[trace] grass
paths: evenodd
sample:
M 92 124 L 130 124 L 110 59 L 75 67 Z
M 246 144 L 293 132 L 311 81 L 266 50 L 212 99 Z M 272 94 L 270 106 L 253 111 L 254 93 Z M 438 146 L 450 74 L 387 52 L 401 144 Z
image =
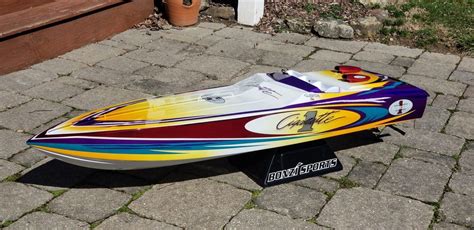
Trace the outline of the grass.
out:
M 329 10 L 325 11 L 326 12 L 321 12 L 320 16 L 323 18 L 328 19 L 342 19 L 342 13 L 343 9 L 342 9 L 341 5 L 337 4 L 334 4 L 329 7 Z
M 417 47 L 426 48 L 442 43 L 469 54 L 474 54 L 474 0 L 411 0 L 406 3 L 398 6 L 390 5 L 385 8 L 393 19 L 384 22 L 384 28 L 381 33 L 384 35 L 400 35 L 401 32 L 412 40 Z M 418 26 L 413 29 L 406 30 L 403 26 L 408 23 Z
M 358 187 L 359 185 L 355 182 L 346 177 L 341 177 L 338 181 L 340 185 L 340 188 L 349 188 Z

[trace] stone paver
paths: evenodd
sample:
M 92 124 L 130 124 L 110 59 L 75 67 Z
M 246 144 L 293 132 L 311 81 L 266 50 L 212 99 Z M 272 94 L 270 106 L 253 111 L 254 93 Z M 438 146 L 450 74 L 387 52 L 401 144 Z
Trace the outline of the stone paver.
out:
M 29 89 L 29 90 L 22 92 L 31 97 L 44 99 L 52 101 L 59 102 L 63 100 L 74 96 L 83 92 L 84 91 L 80 88 L 69 85 L 67 85 L 55 81 L 49 82 Z
M 166 31 L 165 32 L 162 36 L 165 38 L 185 42 L 191 43 L 213 33 L 212 29 L 196 27 L 191 27 L 189 28 L 180 30 L 178 29 L 174 29 Z
M 391 165 L 378 184 L 377 189 L 384 191 L 390 192 L 394 194 L 406 196 L 429 202 L 437 202 L 443 193 L 444 189 L 444 185 L 448 182 L 451 172 L 450 168 L 445 167 L 412 159 L 402 158 L 394 161 Z
M 76 87 L 86 90 L 88 90 L 96 87 L 99 85 L 95 82 L 90 81 L 81 79 L 74 77 L 68 76 L 64 76 L 52 81 L 58 83 L 65 85 Z
M 391 77 L 398 78 L 402 76 L 405 73 L 405 69 L 403 67 L 390 65 L 382 63 L 363 61 L 357 61 L 351 60 L 351 61 L 344 63 L 347 65 L 358 66 L 362 68 L 363 69 L 368 70 L 386 75 L 387 75 Z
M 75 220 L 59 215 L 51 213 L 39 212 L 36 212 L 25 215 L 17 221 L 6 228 L 6 229 L 10 230 L 19 229 L 44 229 L 44 230 L 53 228 L 57 229 L 84 230 L 89 229 L 89 225 L 86 223 L 81 221 Z
M 442 223 L 437 223 L 433 225 L 433 230 L 469 230 L 467 229 L 469 228 L 458 225 L 444 222 L 440 222 Z
M 365 145 L 360 146 L 338 151 L 340 154 L 351 156 L 355 158 L 361 159 L 365 161 L 378 162 L 388 165 L 399 150 L 399 147 L 395 145 L 383 142 L 379 142 L 381 143 L 376 143 Z
M 145 180 L 126 174 L 109 171 L 98 171 L 87 178 L 87 184 L 91 184 L 98 185 L 101 187 L 108 188 L 127 193 L 132 195 L 149 187 L 147 182 Z
M 19 152 L 28 148 L 28 146 L 25 142 L 31 137 L 28 135 L 7 130 L 0 130 L 0 158 L 3 159 L 7 159 Z
M 108 189 L 98 188 L 87 188 L 75 189 L 75 188 L 68 191 L 59 197 L 51 201 L 48 205 L 48 209 L 56 213 L 91 223 L 98 220 L 102 219 L 111 215 L 118 209 L 128 202 L 131 196 L 126 194 Z
M 469 196 L 474 196 L 474 186 L 471 185 L 474 183 L 474 176 L 473 174 L 455 173 L 454 173 L 449 183 L 449 186 L 455 193 L 462 194 Z
M 261 59 L 261 64 L 274 66 L 282 68 L 289 68 L 293 66 L 302 60 L 302 58 L 297 56 L 287 55 L 282 54 L 278 52 L 266 51 L 263 55 Z
M 143 48 L 150 50 L 159 51 L 163 52 L 164 53 L 175 54 L 187 47 L 189 46 L 189 43 L 168 39 L 157 39 L 143 46 Z
M 46 155 L 45 155 L 38 150 L 33 148 L 31 148 L 27 150 L 14 155 L 9 160 L 18 164 L 29 168 L 38 162 L 46 158 Z
M 272 40 L 284 43 L 289 43 L 296 44 L 300 45 L 305 43 L 305 42 L 311 38 L 311 36 L 294 33 L 277 33 L 269 38 L 269 40 Z
M 457 137 L 435 132 L 432 132 L 424 130 L 420 130 L 408 128 L 403 129 L 406 133 L 405 135 L 401 135 L 397 132 L 390 129 L 386 129 L 382 132 L 389 135 L 383 138 L 383 140 L 388 142 L 394 144 L 410 147 L 433 152 L 445 155 L 451 156 L 459 153 L 464 143 L 464 139 Z
M 327 192 L 331 193 L 336 191 L 339 187 L 339 183 L 337 181 L 329 179 L 322 177 L 311 177 L 301 180 L 300 180 L 293 182 L 296 185 L 305 187 L 313 189 L 324 193 Z
M 226 25 L 222 23 L 208 22 L 201 22 L 196 26 L 200 27 L 214 30 L 218 30 L 226 27 Z
M 183 55 L 175 54 L 167 52 L 157 51 L 152 51 L 144 49 L 139 49 L 126 54 L 124 57 L 135 60 L 148 63 L 155 65 L 170 67 L 183 60 L 184 60 L 185 56 Z M 144 67 L 140 65 L 136 65 L 138 69 L 142 67 Z M 131 73 L 132 72 L 137 69 L 132 69 Z M 114 69 L 118 69 L 116 68 L 111 68 Z
M 126 44 L 134 45 L 137 46 L 141 46 L 152 41 L 154 37 L 149 31 L 145 30 L 130 29 L 111 38 L 113 41 L 122 42 Z
M 178 69 L 179 68 L 196 71 L 215 77 L 219 79 L 227 80 L 229 79 L 241 70 L 250 64 L 243 62 L 228 58 L 206 55 L 201 56 L 190 59 L 187 59 L 177 65 Z
M 398 56 L 389 64 L 393 65 L 405 67 L 411 67 L 412 65 L 415 61 L 415 59 L 407 57 Z
M 440 63 L 457 64 L 461 59 L 460 57 L 455 55 L 449 54 L 445 54 L 429 52 L 425 52 L 419 57 L 418 61 L 420 61 L 430 63 L 436 65 Z
M 453 72 L 449 78 L 451 80 L 461 82 L 470 85 L 474 85 L 474 74 L 473 72 L 469 72 L 456 70 L 456 71 Z
M 8 178 L 8 177 L 18 173 L 25 168 L 19 165 L 9 161 L 3 160 L 0 159 L 0 181 L 5 179 Z
M 440 108 L 428 106 L 425 109 L 424 113 L 422 118 L 405 122 L 400 124 L 400 126 L 409 127 L 417 129 L 421 129 L 436 132 L 440 132 L 443 128 L 445 125 L 451 114 L 448 110 Z
M 71 73 L 75 70 L 86 67 L 86 65 L 78 62 L 65 59 L 61 58 L 55 58 L 32 66 L 32 68 L 41 70 L 53 73 L 60 75 L 67 75 Z
M 330 173 L 325 175 L 327 177 L 335 179 L 339 179 L 343 177 L 348 175 L 348 174 L 356 163 L 356 161 L 351 157 L 342 153 L 336 152 L 336 155 L 340 161 L 343 166 L 343 170 L 335 172 Z
M 273 212 L 257 209 L 251 209 L 249 210 L 243 210 L 228 223 L 225 227 L 225 229 L 233 230 L 234 229 L 269 229 L 267 230 L 276 229 L 327 229 L 312 223 L 300 220 L 294 220 L 289 217 L 279 215 Z
M 182 227 L 187 227 L 210 228 L 214 229 L 223 227 L 231 217 L 235 215 L 251 198 L 251 193 L 225 184 L 205 179 L 198 179 L 196 180 L 189 180 L 164 187 L 153 188 L 145 193 L 144 195 L 130 204 L 129 206 L 134 212 L 147 217 Z
M 367 51 L 361 51 L 353 56 L 353 59 L 362 61 L 379 62 L 383 63 L 388 64 L 393 61 L 395 57 L 393 55 L 384 53 Z M 401 63 L 403 64 L 403 60 Z M 403 66 L 405 65 L 400 65 Z
M 0 85 L 0 90 L 9 91 L 15 91 L 20 92 L 27 89 L 40 84 L 51 80 L 58 77 L 56 74 L 35 69 L 28 69 L 20 71 L 11 73 L 7 75 L 1 76 L 2 83 Z
M 221 40 L 211 47 L 207 49 L 206 53 L 209 54 L 219 56 L 229 57 L 238 59 L 242 61 L 255 64 L 259 60 L 263 54 L 262 50 L 255 49 L 257 43 L 249 41 L 232 39 L 224 39 Z
M 415 49 L 399 46 L 389 46 L 384 44 L 378 43 L 368 43 L 364 48 L 364 50 L 368 51 L 379 52 L 398 56 L 409 57 L 414 58 L 419 56 L 423 51 L 424 50 L 419 49 Z
M 333 70 L 336 66 L 340 65 L 339 63 L 335 62 L 328 61 L 324 61 L 309 59 L 311 60 L 304 60 L 299 63 L 292 68 L 292 69 L 296 70 L 300 72 L 307 72 L 325 70 Z
M 13 130 L 22 130 L 29 131 L 42 124 L 65 114 L 72 109 L 68 107 L 60 104 L 38 99 L 36 99 L 27 103 L 9 110 L 0 113 L 0 126 L 4 126 Z
M 309 46 L 298 45 L 281 43 L 279 42 L 267 40 L 268 41 L 259 42 L 256 46 L 256 48 L 269 51 L 278 52 L 282 53 L 282 55 L 288 55 L 305 57 L 306 56 L 313 52 L 314 48 Z
M 461 83 L 448 81 L 441 79 L 436 79 L 428 77 L 416 75 L 405 75 L 400 79 L 421 88 L 426 90 L 430 90 L 436 92 L 458 96 L 462 96 L 463 93 L 467 85 Z
M 341 63 L 348 61 L 351 58 L 352 54 L 344 53 L 340 52 L 336 52 L 327 50 L 320 50 L 310 56 L 309 57 L 316 60 L 321 60 L 334 62 Z
M 461 170 L 461 172 L 469 174 L 474 174 L 474 150 L 465 150 L 461 155 L 461 159 L 460 157 L 459 163 Z
M 129 73 L 131 73 L 137 70 L 147 66 L 151 64 L 149 64 L 144 62 L 131 59 L 122 56 L 118 56 L 110 59 L 105 60 L 97 64 L 99 66 L 110 69 L 124 72 Z
M 361 161 L 353 168 L 348 177 L 348 179 L 362 186 L 372 188 L 376 185 L 379 180 L 384 172 L 385 172 L 387 167 L 384 165 L 379 163 L 375 163 L 363 161 Z
M 464 112 L 455 112 L 450 119 L 448 124 L 445 129 L 446 133 L 457 136 L 463 137 L 469 139 L 474 139 L 474 118 L 473 114 Z
M 0 91 L 0 111 L 22 104 L 32 99 L 26 96 L 17 94 L 18 93 L 4 91 Z
M 444 195 L 443 201 L 442 199 L 441 203 L 440 212 L 445 218 L 447 222 L 451 222 L 462 225 L 474 226 L 474 196 L 468 196 L 449 192 Z
M 439 165 L 451 169 L 455 166 L 456 162 L 456 161 L 453 157 L 440 154 L 411 148 L 410 148 L 405 147 L 400 150 L 399 154 L 404 157 L 416 159 L 421 161 Z
M 215 35 L 227 38 L 231 38 L 241 40 L 243 40 L 255 42 L 259 42 L 269 38 L 270 36 L 271 35 L 259 33 L 255 33 L 251 31 L 244 29 L 236 27 L 227 27 L 215 32 Z
M 367 45 L 367 42 L 353 41 L 332 40 L 332 39 L 317 38 L 313 37 L 305 43 L 305 45 L 310 46 L 318 47 L 319 48 L 337 51 L 343 52 L 356 53 L 362 49 L 363 47 Z
M 464 57 L 458 66 L 458 68 L 456 69 L 463 71 L 474 72 L 474 58 L 468 57 Z
M 338 229 L 365 229 L 369 228 L 378 229 L 392 229 L 396 228 L 403 229 L 427 229 L 430 223 L 433 213 L 434 208 L 421 202 L 398 196 L 391 195 L 383 192 L 362 188 L 354 188 L 352 189 L 344 189 L 338 190 L 335 195 L 323 209 L 317 219 L 317 223 Z
M 133 75 L 131 76 L 121 72 L 104 68 L 96 67 L 90 67 L 84 68 L 73 72 L 71 76 L 78 78 L 103 84 L 108 85 L 113 85 L 126 83 L 132 81 L 136 79 L 140 79 L 141 77 Z
M 147 219 L 130 214 L 126 213 L 121 213 L 111 217 L 107 219 L 95 228 L 99 230 L 106 229 L 140 229 L 147 230 L 160 229 L 164 229 L 168 230 L 171 229 L 176 230 L 180 228 L 164 223 L 153 220 Z
M 320 192 L 306 188 L 288 184 L 283 184 L 281 185 L 265 188 L 261 194 L 257 198 L 255 202 L 259 207 L 292 217 L 293 218 L 299 218 L 308 219 L 318 214 L 320 209 L 323 207 L 326 202 L 326 195 Z M 282 194 L 285 194 L 284 199 L 282 199 Z
M 452 72 L 455 68 L 456 66 L 455 64 L 443 63 L 434 64 L 430 62 L 422 61 L 419 59 L 406 71 L 410 74 L 428 76 L 426 77 L 441 79 L 448 79 Z
M 72 98 L 65 101 L 64 103 L 68 105 L 79 109 L 86 110 L 90 110 L 112 105 L 115 104 L 134 100 L 144 98 L 148 98 L 152 96 L 141 93 L 128 90 L 102 86 L 88 91 L 84 93 Z
M 53 195 L 48 192 L 31 187 L 20 183 L 8 182 L 0 183 L 0 222 L 7 220 L 16 220 L 22 215 L 44 204 L 51 199 L 52 199 Z
M 68 59 L 80 62 L 91 65 L 95 64 L 103 60 L 124 54 L 127 51 L 122 49 L 103 45 L 99 44 L 92 44 L 85 47 L 80 48 L 70 52 L 62 56 L 62 58 Z
M 450 95 L 443 95 L 439 94 L 441 95 L 437 95 L 432 104 L 433 107 L 441 108 L 445 109 L 454 110 L 456 107 L 458 103 L 459 99 L 458 97 Z
M 464 111 L 472 113 L 474 113 L 474 98 L 470 97 L 472 98 L 462 99 L 459 101 L 458 110 Z

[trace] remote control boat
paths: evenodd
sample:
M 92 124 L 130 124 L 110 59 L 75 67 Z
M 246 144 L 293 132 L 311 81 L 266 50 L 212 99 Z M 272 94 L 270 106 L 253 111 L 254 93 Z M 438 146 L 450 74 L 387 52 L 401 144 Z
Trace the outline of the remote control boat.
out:
M 29 140 L 28 144 L 56 158 L 69 163 L 94 168 L 123 170 L 159 167 L 194 162 L 301 143 L 374 128 L 421 117 L 425 108 L 428 95 L 424 90 L 390 77 L 349 66 L 339 66 L 332 70 L 303 73 L 290 70 L 279 73 L 259 73 L 230 86 L 204 90 L 157 98 L 138 100 L 89 112 L 53 127 Z

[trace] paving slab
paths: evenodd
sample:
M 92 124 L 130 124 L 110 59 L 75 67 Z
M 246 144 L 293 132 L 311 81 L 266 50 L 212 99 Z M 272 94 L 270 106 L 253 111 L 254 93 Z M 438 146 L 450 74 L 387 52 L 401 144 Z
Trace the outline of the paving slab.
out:
M 181 228 L 171 225 L 157 221 L 143 218 L 138 216 L 127 213 L 120 213 L 105 220 L 95 228 L 99 230 L 104 229 L 139 229 L 144 230 L 163 229 L 167 229 L 165 230 L 171 229 L 176 230 Z
M 376 143 L 354 147 L 343 150 L 339 150 L 338 153 L 349 156 L 366 161 L 375 162 L 380 162 L 387 165 L 390 163 L 400 148 L 396 145 L 383 142 L 379 142 L 381 143 Z
M 38 134 L 45 131 L 50 128 L 59 124 L 67 120 L 69 119 L 67 118 L 73 118 L 69 116 L 74 110 L 61 117 L 59 117 L 43 124 L 30 131 L 30 133 L 34 134 Z M 85 112 L 84 110 L 83 112 Z
M 185 56 L 183 55 L 160 51 L 153 51 L 145 49 L 137 49 L 139 50 L 132 51 L 128 53 L 123 56 L 124 57 L 135 60 L 161 66 L 170 67 L 183 60 L 184 60 Z
M 451 74 L 456 67 L 456 64 L 442 63 L 435 63 L 427 62 L 419 59 L 406 71 L 410 74 L 427 76 L 427 77 L 439 79 L 448 79 Z
M 269 40 L 278 41 L 278 42 L 295 44 L 300 45 L 304 44 L 307 41 L 311 38 L 311 36 L 295 33 L 277 33 L 275 34 L 269 38 Z
M 177 65 L 178 69 L 179 68 L 190 70 L 197 71 L 216 78 L 224 80 L 229 80 L 229 79 L 250 64 L 233 59 L 222 57 L 207 55 L 200 56 L 185 60 Z
M 456 162 L 456 161 L 453 157 L 440 154 L 411 148 L 410 148 L 405 147 L 400 150 L 399 154 L 404 157 L 408 158 L 412 158 L 421 161 L 439 165 L 451 169 L 455 166 Z
M 84 90 L 80 88 L 73 86 L 60 83 L 61 82 L 53 81 L 52 82 L 48 82 L 29 89 L 23 92 L 25 94 L 31 97 L 44 99 L 51 101 L 60 102 L 65 99 L 69 98 L 84 92 Z
M 298 56 L 289 55 L 285 55 L 279 52 L 265 51 L 260 61 L 261 64 L 273 66 L 281 68 L 289 68 L 295 65 L 302 60 L 302 58 Z
M 453 95 L 458 97 L 463 95 L 465 88 L 466 90 L 466 85 L 462 83 L 449 81 L 441 79 L 436 79 L 424 76 L 407 74 L 402 76 L 401 80 L 426 90 L 428 90 L 440 93 Z
M 50 81 L 58 77 L 56 74 L 35 69 L 27 69 L 1 76 L 2 84 L 0 84 L 0 90 L 9 91 L 20 92 L 27 89 L 42 83 L 45 82 Z
M 222 228 L 232 216 L 236 215 L 239 211 L 251 198 L 251 193 L 225 184 L 206 179 L 196 179 L 192 180 L 187 180 L 164 187 L 159 187 L 150 189 L 142 196 L 130 204 L 129 206 L 134 212 L 147 217 L 182 227 L 211 228 Z
M 105 40 L 104 40 L 97 43 L 98 44 L 107 46 L 122 49 L 127 51 L 131 51 L 140 48 L 137 46 L 132 44 L 128 44 L 123 42 L 109 39 Z
M 0 111 L 2 111 L 12 107 L 14 107 L 27 102 L 31 100 L 29 97 L 12 92 L 4 91 L 0 91 Z
M 470 196 L 474 196 L 474 186 L 472 186 L 474 183 L 474 175 L 472 174 L 467 174 L 457 172 L 453 174 L 449 183 L 449 188 L 450 188 L 456 193 L 465 195 Z
M 468 228 L 463 226 L 458 225 L 450 223 L 442 222 L 441 222 L 433 225 L 433 230 L 468 230 Z
M 283 184 L 276 186 L 265 188 L 261 194 L 256 198 L 255 202 L 258 207 L 276 212 L 280 214 L 288 216 L 292 218 L 296 218 L 309 219 L 318 214 L 320 209 L 326 204 L 326 195 L 320 192 L 311 189 L 289 184 Z M 282 193 L 285 196 L 282 200 Z
M 185 42 L 168 39 L 162 38 L 161 38 L 154 40 L 154 41 L 144 45 L 143 48 L 149 50 L 160 51 L 164 53 L 175 54 L 189 46 L 189 43 L 185 43 Z
M 334 179 L 339 179 L 348 175 L 348 174 L 356 163 L 356 161 L 351 157 L 342 153 L 336 152 L 336 155 L 343 166 L 343 170 L 335 172 L 329 173 L 330 174 L 325 174 L 325 178 L 326 177 Z
M 339 183 L 337 181 L 318 176 L 314 177 L 312 177 L 300 180 L 293 182 L 293 184 L 309 188 L 325 193 L 332 193 L 336 191 L 339 187 Z
M 474 113 L 474 98 L 470 97 L 471 98 L 462 99 L 460 100 L 457 108 L 458 110 L 467 112 Z
M 393 55 L 398 56 L 408 57 L 415 58 L 419 56 L 419 55 L 424 51 L 420 49 L 406 48 L 408 47 L 398 46 L 387 45 L 380 43 L 368 43 L 364 48 L 364 50 L 368 51 L 379 52 Z
M 455 112 L 451 117 L 445 129 L 445 132 L 452 135 L 466 138 L 467 139 L 474 139 L 474 118 L 473 114 L 464 112 Z
M 385 165 L 378 163 L 369 162 L 365 161 L 361 161 L 353 168 L 348 177 L 348 179 L 358 184 L 359 185 L 370 188 L 376 187 L 375 186 L 386 170 L 387 168 Z
M 227 27 L 226 25 L 222 23 L 210 22 L 200 22 L 200 23 L 196 25 L 199 27 L 206 28 L 208 29 L 217 30 Z
M 206 52 L 208 54 L 233 58 L 246 62 L 255 64 L 261 57 L 265 53 L 261 50 L 255 48 L 257 43 L 250 41 L 241 40 L 233 39 L 223 39 L 218 42 L 214 45 L 207 49 Z
M 18 164 L 28 168 L 32 166 L 38 162 L 46 158 L 47 156 L 42 153 L 38 150 L 33 148 L 31 148 L 17 154 L 16 154 L 9 159 L 10 161 Z
M 444 196 L 443 200 L 441 201 L 440 214 L 445 218 L 446 222 L 449 222 L 467 226 L 472 227 L 474 226 L 474 196 L 469 196 L 448 192 Z
M 468 57 L 464 57 L 458 66 L 458 68 L 456 69 L 463 71 L 474 72 L 474 58 Z
M 430 52 L 424 52 L 423 54 L 419 56 L 418 61 L 430 63 L 434 65 L 441 63 L 457 64 L 459 63 L 461 59 L 459 56 L 451 54 L 445 54 Z
M 474 85 L 474 72 L 461 71 L 457 70 L 453 72 L 449 78 L 451 80 L 464 83 L 464 84 L 473 85 Z
M 226 38 L 231 38 L 235 39 L 244 40 L 255 42 L 260 42 L 270 38 L 270 35 L 266 34 L 258 33 L 248 30 L 242 28 L 234 27 L 228 27 L 220 30 L 214 33 L 215 35 L 220 36 Z
M 28 148 L 28 146 L 26 142 L 31 136 L 21 133 L 14 132 L 9 130 L 0 130 L 0 146 L 2 146 L 0 149 L 0 159 L 7 159 L 19 152 Z
M 393 65 L 405 67 L 411 67 L 415 61 L 415 59 L 413 58 L 399 56 L 397 57 L 389 64 Z
M 73 188 L 63 194 L 50 202 L 47 206 L 50 211 L 90 223 L 107 217 L 113 214 L 118 209 L 127 203 L 131 197 L 130 195 L 108 189 L 98 188 Z
M 318 51 L 308 57 L 317 60 L 330 61 L 332 62 L 343 63 L 351 59 L 352 55 L 352 54 L 327 50 L 318 50 Z
M 72 110 L 68 107 L 61 104 L 51 102 L 39 99 L 35 99 L 31 101 L 22 105 L 0 113 L 0 126 L 4 126 L 13 130 L 19 130 L 30 131 L 35 128 L 42 124 L 61 116 Z
M 9 161 L 3 160 L 0 159 L 0 181 L 1 181 L 9 177 L 18 173 L 24 169 L 25 168 L 15 163 Z
M 316 60 L 310 59 L 308 60 L 304 60 L 295 65 L 292 69 L 293 69 L 299 72 L 308 72 L 326 70 L 333 70 L 334 68 L 335 67 L 340 65 L 340 64 L 336 62 L 326 61 Z
M 84 222 L 72 219 L 59 215 L 51 213 L 39 212 L 34 212 L 24 216 L 17 221 L 10 225 L 5 229 L 9 230 L 20 229 L 52 229 L 50 228 L 59 229 L 82 230 L 89 229 L 89 224 Z
M 279 215 L 273 212 L 257 209 L 252 209 L 248 210 L 243 210 L 228 223 L 225 227 L 225 229 L 269 229 L 267 230 L 276 229 L 328 229 L 318 225 L 308 222 L 301 220 L 295 220 L 290 218 L 290 217 Z
M 455 96 L 449 95 L 444 95 L 438 94 L 440 95 L 437 95 L 432 104 L 433 108 L 434 107 L 445 109 L 454 110 L 456 107 L 459 101 L 459 98 Z
M 77 78 L 95 82 L 107 85 L 113 85 L 126 83 L 140 78 L 139 76 L 127 74 L 122 72 L 108 69 L 99 67 L 87 67 L 89 68 L 84 68 L 73 72 L 71 76 Z
M 162 35 L 164 38 L 171 39 L 184 42 L 192 43 L 204 37 L 213 33 L 215 31 L 212 29 L 197 27 L 189 27 L 191 28 L 181 29 L 176 29 L 168 30 Z
M 63 58 L 91 65 L 95 64 L 106 59 L 121 55 L 127 52 L 126 50 L 119 48 L 98 44 L 91 44 L 86 46 L 72 51 L 61 56 Z
M 305 45 L 310 46 L 318 47 L 319 48 L 332 50 L 342 52 L 356 53 L 360 51 L 363 47 L 367 45 L 367 42 L 353 41 L 336 40 L 312 37 L 312 38 L 305 43 Z
M 87 184 L 97 185 L 103 188 L 108 188 L 126 193 L 132 195 L 138 192 L 145 190 L 150 187 L 148 182 L 144 180 L 137 177 L 131 176 L 131 175 L 113 171 L 100 170 L 89 176 L 84 183 Z
M 148 30 L 140 29 L 131 29 L 116 35 L 115 36 L 111 38 L 111 40 L 124 43 L 127 44 L 137 46 L 142 46 L 147 43 L 151 42 L 155 37 Z
M 257 43 L 256 48 L 268 51 L 279 52 L 283 54 L 281 55 L 288 55 L 304 57 L 307 56 L 314 51 L 314 47 L 307 46 L 301 45 L 297 45 L 268 40 Z
M 423 117 L 421 118 L 400 123 L 400 126 L 404 127 L 408 127 L 418 129 L 426 130 L 434 132 L 439 132 L 443 129 L 449 118 L 452 114 L 447 110 L 442 108 L 427 106 L 423 114 Z
M 393 144 L 420 149 L 445 155 L 452 156 L 458 154 L 461 150 L 465 139 L 441 133 L 432 132 L 428 131 L 409 128 L 403 128 L 406 134 L 402 135 L 397 132 L 390 129 L 384 129 L 382 135 L 388 134 L 383 139 L 383 140 Z
M 99 85 L 95 82 L 90 81 L 81 79 L 75 77 L 67 76 L 63 76 L 61 77 L 56 79 L 51 82 L 54 82 L 66 85 L 71 86 L 77 87 L 82 89 L 87 90 L 94 88 L 98 86 Z
M 461 157 L 459 161 L 459 165 L 461 169 L 461 172 L 464 173 L 474 175 L 474 150 L 472 149 L 471 149 L 464 151 L 461 155 Z
M 351 60 L 345 63 L 347 65 L 357 66 L 365 70 L 366 70 L 383 74 L 391 77 L 398 78 L 402 76 L 405 72 L 405 70 L 403 67 L 374 62 L 362 61 L 357 61 Z
M 237 82 L 245 79 L 257 73 L 267 73 L 281 71 L 280 67 L 261 65 L 253 65 L 243 70 L 241 74 L 231 80 L 232 83 L 236 83 Z
M 25 185 L 20 183 L 10 182 L 4 182 L 0 184 L 0 222 L 8 220 L 16 220 L 24 214 L 33 210 L 41 206 L 54 197 L 51 193 Z
M 411 197 L 428 202 L 437 202 L 441 197 L 444 191 L 444 187 L 448 182 L 451 172 L 450 168 L 420 161 L 413 159 L 401 158 L 393 161 L 389 168 L 382 178 L 377 186 L 377 189 L 399 195 Z
M 226 38 L 220 36 L 214 35 L 216 34 L 211 34 L 193 43 L 196 45 L 199 45 L 205 47 L 210 47 L 216 44 L 220 41 L 226 39 Z
M 418 201 L 398 196 L 396 196 L 383 192 L 359 187 L 361 188 L 343 189 L 338 190 L 334 196 L 323 209 L 316 221 L 323 225 L 338 229 L 427 229 L 430 224 L 433 214 L 433 207 Z
M 390 54 L 377 52 L 367 51 L 361 51 L 353 56 L 352 59 L 356 60 L 374 62 L 378 62 L 388 64 L 392 62 L 394 59 L 396 57 Z M 401 66 L 406 66 L 402 64 L 405 64 L 402 59 L 399 59 Z
M 466 97 L 474 97 L 474 86 L 468 86 L 466 90 L 467 91 L 465 91 L 463 96 Z
M 229 173 L 216 176 L 210 177 L 210 179 L 229 184 L 242 189 L 249 190 L 253 191 L 262 189 L 263 188 L 256 183 L 244 173 L 242 172 L 235 172 L 233 173 Z
M 101 86 L 94 89 L 84 92 L 84 93 L 69 99 L 65 100 L 64 103 L 75 108 L 83 110 L 90 110 L 104 107 L 119 103 L 122 103 L 138 99 L 151 97 L 151 95 L 133 91 L 103 86 Z
M 117 56 L 119 57 L 114 57 L 103 61 L 98 63 L 98 66 L 110 69 L 127 73 L 131 73 L 137 70 L 145 67 L 151 64 L 147 63 L 144 62 L 140 61 L 139 61 L 124 57 L 125 56 Z
M 82 63 L 65 59 L 61 58 L 56 58 L 54 59 L 48 60 L 38 64 L 32 66 L 31 68 L 53 73 L 59 75 L 67 75 L 78 69 L 82 68 L 86 68 L 84 67 L 88 66 Z

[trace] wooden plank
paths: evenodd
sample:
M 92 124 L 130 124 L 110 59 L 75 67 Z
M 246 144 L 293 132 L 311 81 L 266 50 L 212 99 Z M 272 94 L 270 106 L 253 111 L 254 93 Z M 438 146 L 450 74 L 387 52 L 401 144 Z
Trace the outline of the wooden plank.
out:
M 124 3 L 124 0 L 58 0 L 34 7 L 33 7 L 0 16 L 0 39 L 16 34 L 34 29 L 77 16 L 108 7 L 118 4 Z
M 31 65 L 60 55 L 87 44 L 103 40 L 115 34 L 123 31 L 142 21 L 146 18 L 153 12 L 154 4 L 154 0 L 134 0 L 107 9 L 90 14 L 37 30 L 18 36 L 11 37 L 0 42 L 0 75 L 27 67 Z
M 41 5 L 55 1 L 56 0 L 1 0 L 0 3 L 0 15 L 3 15 L 23 10 Z

